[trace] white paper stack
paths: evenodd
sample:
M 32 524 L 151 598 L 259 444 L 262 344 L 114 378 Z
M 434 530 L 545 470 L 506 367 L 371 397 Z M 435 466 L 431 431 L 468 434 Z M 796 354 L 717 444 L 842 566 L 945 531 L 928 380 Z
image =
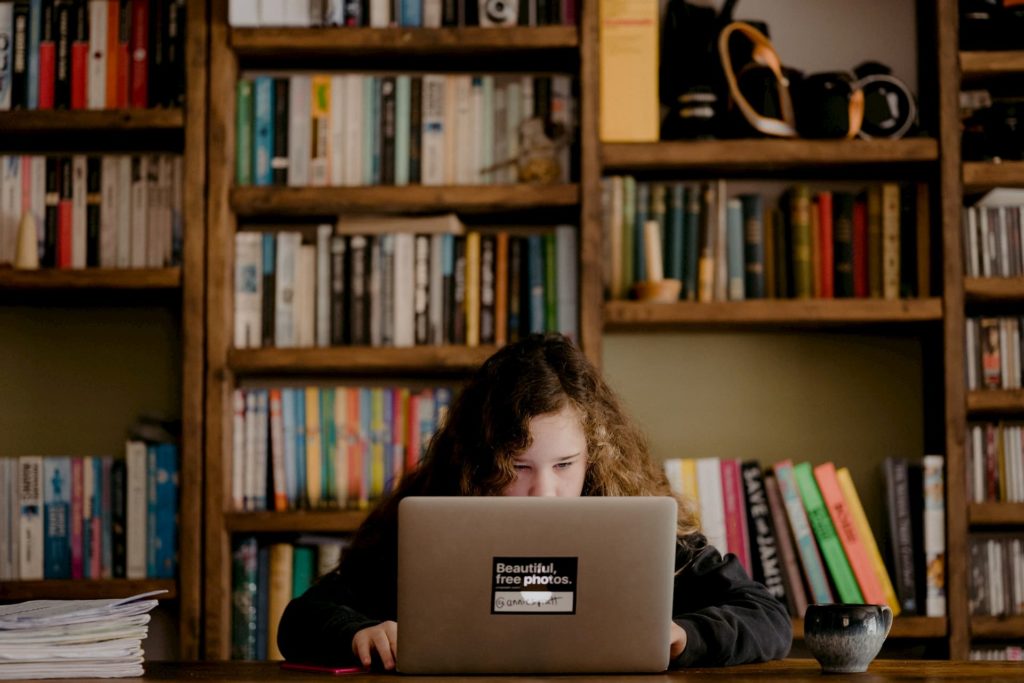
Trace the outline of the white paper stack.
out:
M 0 606 L 0 679 L 89 678 L 135 677 L 143 675 L 143 656 L 142 641 L 148 633 L 149 613 L 158 603 L 153 597 L 167 591 L 154 591 L 122 599 L 92 600 L 40 600 Z

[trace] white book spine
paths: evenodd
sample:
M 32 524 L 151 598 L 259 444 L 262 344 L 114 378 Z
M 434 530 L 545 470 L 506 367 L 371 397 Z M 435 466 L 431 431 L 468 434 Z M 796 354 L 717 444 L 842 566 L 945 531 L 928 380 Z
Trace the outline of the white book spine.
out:
M 330 145 L 331 155 L 329 160 L 331 185 L 338 186 L 345 186 L 345 160 L 346 156 L 345 137 L 345 112 L 347 81 L 346 76 L 332 76 L 331 83 L 330 129 L 332 138 Z
M 435 186 L 445 184 L 445 104 L 446 76 L 437 75 L 425 75 L 422 80 L 421 182 L 424 185 Z
M 11 80 L 13 68 L 13 41 L 14 35 L 13 2 L 0 2 L 0 45 L 4 46 L 4 54 L 0 55 L 0 111 L 11 110 Z
M 260 24 L 260 4 L 261 0 L 229 0 L 228 17 L 228 22 L 230 26 L 239 28 L 246 27 L 258 27 Z
M 474 95 L 475 90 L 470 76 L 458 75 L 453 77 L 455 84 L 455 95 L 456 105 L 454 120 L 454 131 L 458 131 L 461 141 L 455 144 L 456 155 L 455 166 L 455 180 L 457 184 L 470 184 L 474 177 L 473 168 L 475 163 L 478 144 L 476 133 L 474 113 L 476 109 L 476 99 Z
M 298 258 L 295 282 L 296 300 L 295 320 L 296 324 L 296 346 L 302 348 L 313 347 L 315 342 L 315 289 L 316 267 L 316 247 L 312 245 L 301 245 L 298 250 Z
M 423 0 L 422 11 L 423 28 L 440 28 L 442 25 L 442 0 Z
M 126 447 L 126 576 L 130 579 L 147 578 L 147 451 L 145 443 L 138 441 L 128 441 Z
M 709 544 L 723 552 L 727 549 L 724 507 L 722 491 L 720 462 L 718 458 L 700 458 L 696 463 L 698 486 L 701 493 L 699 501 L 702 531 Z
M 330 345 L 330 238 L 333 231 L 333 226 L 329 224 L 322 224 L 317 227 L 315 293 L 315 331 L 316 345 L 320 347 L 326 347 Z
M 288 152 L 289 162 L 288 185 L 295 187 L 309 186 L 309 175 L 312 142 L 310 134 L 312 93 L 310 75 L 295 75 L 290 77 L 289 90 Z
M 245 496 L 244 492 L 246 424 L 245 419 L 246 402 L 245 391 L 241 389 L 234 389 L 232 395 L 233 420 L 232 425 L 232 477 L 231 481 L 232 503 L 232 509 L 238 511 L 245 510 Z
M 298 250 L 301 243 L 301 233 L 281 232 L 277 234 L 275 280 L 275 346 L 281 348 L 296 347 L 295 311 L 296 281 L 296 266 L 298 258 Z
M 81 269 L 86 268 L 87 245 L 87 158 L 83 155 L 73 155 L 72 160 L 72 239 L 71 262 L 72 268 Z
M 261 346 L 262 320 L 262 302 L 261 298 L 262 288 L 262 238 L 259 232 L 240 232 L 235 235 L 235 299 L 234 344 L 235 348 L 254 348 Z
M 579 290 L 577 232 L 574 225 L 560 225 L 555 228 L 557 270 L 556 274 L 558 330 L 575 342 L 579 341 L 578 326 Z
M 394 266 L 393 270 L 394 282 L 394 346 L 399 347 L 409 347 L 415 345 L 415 303 L 419 298 L 416 293 L 414 284 L 415 260 L 415 235 L 408 233 L 396 233 L 394 244 Z M 424 292 L 424 307 L 426 297 Z
M 343 146 L 344 162 L 343 185 L 348 186 L 357 186 L 362 185 L 363 175 L 363 82 L 364 76 L 360 74 L 348 74 L 343 77 L 345 81 L 344 110 L 344 142 Z
M 146 237 L 146 267 L 155 268 L 162 266 L 164 250 L 164 235 L 160 179 L 160 155 L 150 155 L 147 164 L 147 214 Z
M 107 34 L 107 28 L 108 0 L 89 0 L 89 61 L 87 81 L 87 105 L 89 109 L 104 109 L 106 104 Z
M 313 25 L 310 9 L 310 0 L 283 0 L 283 26 L 308 28 Z
M 116 267 L 121 268 L 132 268 L 132 229 L 134 214 L 132 210 L 132 200 L 134 195 L 133 176 L 133 159 L 126 155 L 116 156 L 117 175 L 116 236 Z
M 146 266 L 147 246 L 148 192 L 148 157 L 140 155 L 131 158 L 131 191 L 130 256 L 130 268 L 142 268 Z
M 391 13 L 391 3 L 387 0 L 369 0 L 369 26 L 372 28 L 384 28 L 388 27 L 392 20 Z
M 286 25 L 285 13 L 286 9 L 285 0 L 257 0 L 259 7 L 259 26 L 266 27 L 281 27 Z
M 100 244 L 99 263 L 102 268 L 113 268 L 117 266 L 117 236 L 118 168 L 117 157 L 106 155 L 101 158 Z
M 443 313 L 443 257 L 444 235 L 437 234 L 430 236 L 430 274 L 428 288 L 429 304 L 428 308 L 429 330 L 429 343 L 436 345 L 444 344 Z
M 20 504 L 19 527 L 19 578 L 25 580 L 40 580 L 44 578 L 44 545 L 42 463 L 42 456 L 20 456 L 18 460 L 18 488 Z
M 2 156 L 0 160 L 0 264 L 14 264 L 17 249 L 18 227 L 20 222 L 21 208 L 21 159 L 17 156 Z
M 470 89 L 470 104 L 469 125 L 467 136 L 470 146 L 467 156 L 468 167 L 464 168 L 464 176 L 461 182 L 468 184 L 481 184 L 481 170 L 484 158 L 483 147 L 483 139 L 485 114 L 484 109 L 485 105 L 483 79 L 482 77 L 472 77 Z

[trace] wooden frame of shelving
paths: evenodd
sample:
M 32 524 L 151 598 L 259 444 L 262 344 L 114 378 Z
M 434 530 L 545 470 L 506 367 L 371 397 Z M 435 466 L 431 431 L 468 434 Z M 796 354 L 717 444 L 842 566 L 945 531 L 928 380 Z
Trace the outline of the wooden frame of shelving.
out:
M 233 349 L 233 238 L 241 218 L 329 217 L 344 211 L 412 213 L 445 210 L 474 214 L 509 213 L 518 216 L 553 210 L 564 216 L 578 209 L 592 217 L 589 222 L 580 217 L 580 341 L 590 358 L 598 361 L 601 329 L 600 292 L 599 172 L 596 161 L 596 61 L 587 59 L 587 46 L 596 57 L 596 5 L 585 3 L 583 29 L 562 26 L 504 29 L 464 28 L 420 29 L 389 28 L 231 29 L 227 23 L 227 0 L 210 0 L 210 94 L 210 101 L 207 260 L 208 278 L 207 293 L 206 454 L 204 656 L 223 660 L 230 655 L 231 534 L 236 533 L 352 532 L 365 517 L 365 510 L 237 512 L 230 510 L 231 394 L 239 381 L 265 377 L 464 377 L 494 352 L 495 347 L 423 346 L 408 348 L 338 347 L 302 349 Z M 234 187 L 235 103 L 233 95 L 242 67 L 264 68 L 282 60 L 290 68 L 335 67 L 342 58 L 365 68 L 378 59 L 393 67 L 396 57 L 412 55 L 456 64 L 437 71 L 465 71 L 456 60 L 468 54 L 487 57 L 475 70 L 515 68 L 521 56 L 555 55 L 557 63 L 572 72 L 577 57 L 581 66 L 581 176 L 578 182 L 557 185 L 399 186 L 304 188 L 282 187 Z
M 183 146 L 183 245 L 181 266 L 137 269 L 43 269 L 32 271 L 0 269 L 0 296 L 20 296 L 33 292 L 126 292 L 142 292 L 154 297 L 162 292 L 180 293 L 172 302 L 181 306 L 182 342 L 182 426 L 179 469 L 179 520 L 177 578 L 172 580 L 125 579 L 14 581 L 0 584 L 0 600 L 124 597 L 139 592 L 162 589 L 169 592 L 159 598 L 177 606 L 179 659 L 198 659 L 200 641 L 202 541 L 197 532 L 202 520 L 203 390 L 205 320 L 204 313 L 206 209 L 205 203 L 207 68 L 207 0 L 187 0 L 185 34 L 185 108 L 64 111 L 0 111 L 0 150 L 11 146 L 21 153 L 104 153 L 105 143 L 122 135 L 131 134 L 131 150 L 141 152 L 153 151 L 146 136 L 157 136 L 156 150 L 165 151 L 169 141 Z

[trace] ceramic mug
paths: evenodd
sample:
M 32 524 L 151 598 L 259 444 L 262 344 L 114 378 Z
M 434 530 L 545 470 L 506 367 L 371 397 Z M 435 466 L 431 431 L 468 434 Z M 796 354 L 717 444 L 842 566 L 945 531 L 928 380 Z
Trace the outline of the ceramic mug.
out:
M 893 617 L 891 609 L 884 605 L 856 604 L 815 604 L 807 607 L 804 622 L 804 637 L 805 643 L 826 673 L 845 673 L 864 672 L 878 653 L 891 628 Z

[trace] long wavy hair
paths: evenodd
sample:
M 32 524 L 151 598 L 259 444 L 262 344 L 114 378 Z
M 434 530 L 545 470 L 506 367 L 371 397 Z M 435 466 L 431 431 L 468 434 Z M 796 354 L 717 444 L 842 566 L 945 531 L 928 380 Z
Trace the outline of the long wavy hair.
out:
M 534 334 L 501 348 L 483 364 L 452 404 L 449 413 L 433 437 L 419 466 L 404 476 L 393 493 L 376 507 L 358 532 L 339 569 L 344 573 L 347 564 L 356 563 L 368 552 L 396 552 L 398 502 L 410 495 L 456 496 L 498 496 L 515 478 L 514 459 L 531 445 L 530 421 L 571 406 L 580 417 L 587 444 L 586 470 L 582 496 L 674 496 L 678 503 L 677 531 L 681 544 L 702 545 L 694 501 L 673 494 L 661 466 L 651 458 L 645 437 L 623 409 L 617 397 L 581 351 L 570 340 L 559 334 Z

